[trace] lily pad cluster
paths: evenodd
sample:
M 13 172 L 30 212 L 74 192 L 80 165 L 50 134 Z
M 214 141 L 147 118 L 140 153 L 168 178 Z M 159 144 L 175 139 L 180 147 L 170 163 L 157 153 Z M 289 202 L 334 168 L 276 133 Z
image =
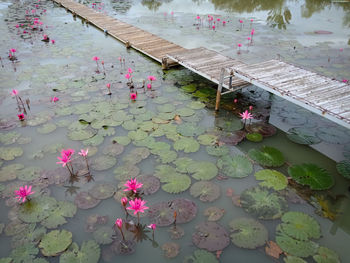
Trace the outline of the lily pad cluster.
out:
M 249 150 L 248 154 L 250 158 L 259 163 L 260 165 L 268 167 L 277 167 L 282 166 L 285 162 L 284 156 L 283 155 L 280 151 L 275 148 L 266 146 L 262 147 L 261 151 L 254 149 Z

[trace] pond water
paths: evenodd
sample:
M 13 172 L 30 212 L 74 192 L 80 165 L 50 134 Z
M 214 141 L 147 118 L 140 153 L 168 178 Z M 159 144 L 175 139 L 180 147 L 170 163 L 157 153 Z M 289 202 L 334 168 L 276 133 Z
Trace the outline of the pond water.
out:
M 132 262 L 147 261 L 156 262 L 232 262 L 298 262 L 349 262 L 347 250 L 350 239 L 349 183 L 350 157 L 350 131 L 273 95 L 251 86 L 238 93 L 224 96 L 220 112 L 214 113 L 215 85 L 183 68 L 162 71 L 160 65 L 132 50 L 126 50 L 123 45 L 94 28 L 83 23 L 49 1 L 15 1 L 0 3 L 1 58 L 0 83 L 0 188 L 1 196 L 0 231 L 0 262 L 114 262 L 118 260 Z M 270 59 L 278 54 L 286 60 L 339 79 L 349 79 L 349 3 L 333 3 L 329 1 L 279 1 L 114 1 L 96 5 L 99 10 L 189 48 L 204 46 L 248 62 Z M 140 215 L 140 222 L 131 214 L 127 216 L 120 202 L 127 179 L 136 178 L 144 183 L 142 197 L 150 208 Z M 198 26 L 195 18 L 197 14 L 203 17 L 209 14 L 228 21 L 227 25 L 211 30 L 206 23 Z M 71 176 L 66 168 L 57 163 L 62 149 L 75 149 L 72 160 L 75 175 Z M 13 192 L 23 185 L 32 185 L 35 192 L 28 203 L 19 204 Z M 281 255 L 275 260 L 265 248 L 267 240 L 275 242 L 290 256 Z M 132 102 L 125 77 L 129 67 L 133 70 L 132 77 L 137 89 L 137 98 Z M 245 45 L 237 55 L 236 43 L 244 42 L 253 27 L 256 31 L 252 45 Z M 252 106 L 253 119 L 244 124 L 238 115 Z M 114 223 L 117 217 L 125 220 L 123 230 L 125 242 Z M 151 89 L 140 88 L 149 75 L 156 76 Z M 77 152 L 89 148 L 87 173 L 85 160 Z M 8 59 L 8 49 L 16 49 L 13 60 Z M 145 226 L 152 223 L 158 224 L 154 232 Z M 17 114 L 23 113 L 26 108 L 24 121 L 18 120 Z M 272 252 L 283 253 L 271 242 Z M 44 33 L 50 38 L 49 42 L 42 41 Z M 20 93 L 16 96 L 10 96 L 14 88 Z M 319 34 L 321 29 L 333 34 Z M 96 63 L 92 58 L 96 56 L 100 58 Z M 112 94 L 108 95 L 108 82 Z

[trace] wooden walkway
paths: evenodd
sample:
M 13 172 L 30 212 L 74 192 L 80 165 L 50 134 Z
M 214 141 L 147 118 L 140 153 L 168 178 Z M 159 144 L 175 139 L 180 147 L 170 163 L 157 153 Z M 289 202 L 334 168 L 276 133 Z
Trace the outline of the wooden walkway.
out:
M 249 65 L 239 65 L 231 67 L 227 70 L 232 70 L 235 76 L 243 80 L 251 83 L 281 97 L 322 116 L 345 127 L 350 129 L 350 85 L 295 66 L 278 60 L 271 60 L 266 62 Z

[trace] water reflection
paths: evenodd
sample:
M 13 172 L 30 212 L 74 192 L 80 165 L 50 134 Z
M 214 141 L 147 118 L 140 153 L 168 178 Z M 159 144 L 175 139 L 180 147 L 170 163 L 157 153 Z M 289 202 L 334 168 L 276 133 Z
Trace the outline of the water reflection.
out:
M 162 4 L 165 3 L 169 3 L 173 1 L 171 0 L 142 0 L 142 5 L 146 6 L 149 10 L 153 11 L 157 11 Z

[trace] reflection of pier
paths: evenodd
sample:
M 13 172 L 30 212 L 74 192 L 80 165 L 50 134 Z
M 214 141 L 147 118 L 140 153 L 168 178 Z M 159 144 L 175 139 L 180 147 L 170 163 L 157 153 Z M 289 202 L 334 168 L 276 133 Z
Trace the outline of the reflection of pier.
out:
M 204 48 L 186 49 L 141 29 L 115 19 L 71 0 L 53 0 L 84 20 L 94 25 L 125 44 L 127 47 L 131 47 L 161 63 L 163 68 L 176 64 L 180 64 L 192 71 L 218 84 L 216 110 L 219 106 L 221 95 L 237 90 L 251 83 L 255 85 L 322 116 L 346 128 L 350 128 L 350 87 L 347 83 L 343 83 L 292 65 L 277 60 L 273 60 L 251 65 L 226 57 L 216 52 Z M 229 91 L 222 92 L 222 87 Z

